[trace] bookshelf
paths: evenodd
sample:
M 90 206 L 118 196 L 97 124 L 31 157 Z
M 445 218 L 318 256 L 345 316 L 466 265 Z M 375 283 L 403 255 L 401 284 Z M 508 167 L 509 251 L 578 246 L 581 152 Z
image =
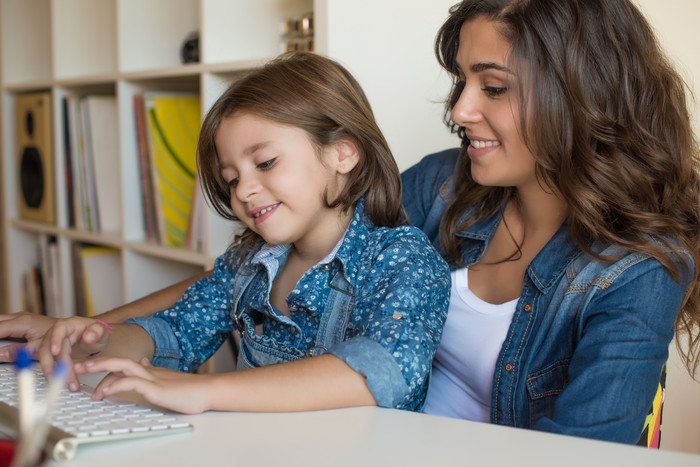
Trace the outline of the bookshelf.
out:
M 133 99 L 136 94 L 165 91 L 194 93 L 200 96 L 202 117 L 231 81 L 284 50 L 284 21 L 313 12 L 315 51 L 334 57 L 349 68 L 362 83 L 403 170 L 424 155 L 456 144 L 441 122 L 441 100 L 448 84 L 433 56 L 432 40 L 452 1 L 296 0 L 0 0 L 0 135 L 2 159 L 1 253 L 2 313 L 23 309 L 22 281 L 27 270 L 41 261 L 38 243 L 48 238 L 56 241 L 61 308 L 71 314 L 76 308 L 72 258 L 74 245 L 84 243 L 118 250 L 120 259 L 114 282 L 100 285 L 107 288 L 120 283 L 120 295 L 126 303 L 211 267 L 215 257 L 222 253 L 233 237 L 234 226 L 207 208 L 203 214 L 202 251 L 168 247 L 149 242 L 145 236 Z M 101 233 L 73 227 L 69 220 L 69 197 L 67 193 L 62 104 L 65 97 L 87 94 L 114 95 L 118 162 L 115 177 L 118 229 Z M 28 220 L 20 214 L 18 125 L 24 124 L 14 114 L 20 96 L 37 92 L 50 93 L 52 140 L 49 147 L 54 163 L 52 199 L 55 204 L 55 222 Z M 195 30 L 199 35 L 199 62 L 183 64 L 180 58 L 182 42 Z M 417 115 L 407 121 L 405 115 Z

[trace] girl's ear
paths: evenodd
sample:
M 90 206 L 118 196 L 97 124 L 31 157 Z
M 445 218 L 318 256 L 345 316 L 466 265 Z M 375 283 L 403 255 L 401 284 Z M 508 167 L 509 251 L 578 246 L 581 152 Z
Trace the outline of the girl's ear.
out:
M 359 151 L 355 143 L 349 139 L 342 139 L 335 143 L 335 156 L 337 157 L 336 164 L 336 169 L 339 174 L 347 174 L 358 164 L 360 156 Z

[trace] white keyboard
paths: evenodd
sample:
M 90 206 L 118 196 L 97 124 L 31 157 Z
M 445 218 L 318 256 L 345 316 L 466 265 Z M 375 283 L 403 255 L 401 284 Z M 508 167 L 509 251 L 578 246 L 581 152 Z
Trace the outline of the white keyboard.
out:
M 63 461 L 73 458 L 80 444 L 180 433 L 190 431 L 194 428 L 189 423 L 183 422 L 171 414 L 113 397 L 98 401 L 91 400 L 92 388 L 82 384 L 79 392 L 71 392 L 67 389 L 63 390 L 49 415 L 50 430 L 45 448 L 47 454 L 57 461 Z M 18 404 L 16 375 L 14 365 L 2 364 L 0 368 L 0 429 L 11 435 L 16 435 L 18 424 Z M 43 399 L 48 384 L 41 371 L 38 367 L 35 371 L 36 399 Z

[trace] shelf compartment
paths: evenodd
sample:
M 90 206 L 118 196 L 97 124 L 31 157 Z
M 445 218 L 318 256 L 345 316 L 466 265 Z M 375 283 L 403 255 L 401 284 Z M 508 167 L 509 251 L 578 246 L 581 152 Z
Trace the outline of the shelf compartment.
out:
M 61 0 L 52 2 L 53 35 L 54 77 L 60 79 L 109 74 L 117 72 L 116 23 L 116 5 L 115 0 Z
M 253 2 L 248 0 L 224 1 L 216 0 L 201 0 L 202 22 L 207 25 L 200 38 L 200 56 L 204 63 L 217 63 L 266 57 L 273 57 L 284 51 L 286 41 L 283 36 L 287 19 L 309 13 L 313 11 L 314 2 L 310 0 L 257 0 Z
M 0 31 L 2 35 L 0 41 L 3 45 L 1 57 L 3 75 L 1 80 L 5 86 L 29 82 L 47 81 L 52 78 L 51 35 L 51 2 L 47 0 L 38 0 L 28 1 L 14 0 L 0 2 Z
M 190 33 L 197 31 L 200 26 L 198 0 L 120 0 L 118 4 L 117 19 L 119 31 L 119 69 L 124 72 L 146 70 L 178 66 L 182 63 L 180 53 L 182 45 Z
M 182 257 L 178 256 L 171 259 L 153 256 L 151 251 L 142 252 L 127 248 L 123 252 L 124 269 L 125 303 L 141 298 L 154 292 L 202 272 L 210 266 L 205 266 L 183 262 Z

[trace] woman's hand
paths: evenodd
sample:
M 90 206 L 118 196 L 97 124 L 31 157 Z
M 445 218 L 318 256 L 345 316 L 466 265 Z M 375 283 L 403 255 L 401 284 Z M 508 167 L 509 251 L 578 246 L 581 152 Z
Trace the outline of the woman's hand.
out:
M 33 353 L 39 362 L 45 375 L 51 375 L 57 360 L 69 361 L 74 358 L 85 358 L 100 352 L 109 344 L 110 330 L 106 325 L 92 318 L 78 317 L 69 318 L 56 320 L 53 326 L 45 333 L 38 345 L 33 347 L 37 350 Z M 69 371 L 67 382 L 69 389 L 75 392 L 79 387 L 79 383 L 74 371 Z
M 109 372 L 96 387 L 92 398 L 98 400 L 125 391 L 133 391 L 141 395 L 149 402 L 164 408 L 186 414 L 197 414 L 210 409 L 206 393 L 207 376 L 180 372 L 164 368 L 152 366 L 146 357 L 137 362 L 127 358 L 102 358 L 76 363 L 74 369 L 77 374 Z
M 0 314 L 0 339 L 6 339 L 17 340 L 18 344 L 10 344 L 0 349 L 0 362 L 14 362 L 16 350 L 21 346 L 27 346 L 33 354 L 34 353 L 44 335 L 58 320 L 47 316 L 24 312 L 16 312 L 18 313 Z

